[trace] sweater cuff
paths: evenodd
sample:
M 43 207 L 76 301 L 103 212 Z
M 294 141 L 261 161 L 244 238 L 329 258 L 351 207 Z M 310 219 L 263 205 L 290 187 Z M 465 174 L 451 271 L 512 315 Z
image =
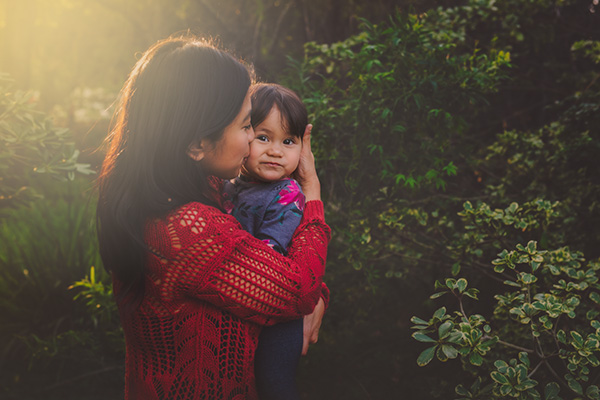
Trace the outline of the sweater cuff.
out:
M 311 200 L 306 203 L 303 213 L 303 220 L 308 221 L 316 219 L 323 220 L 324 222 L 324 209 L 323 202 L 319 200 Z

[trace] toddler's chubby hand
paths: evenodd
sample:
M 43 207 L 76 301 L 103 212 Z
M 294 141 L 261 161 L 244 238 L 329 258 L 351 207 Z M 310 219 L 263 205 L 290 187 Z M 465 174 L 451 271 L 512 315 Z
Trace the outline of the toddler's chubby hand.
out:
M 313 155 L 311 147 L 311 137 L 312 125 L 308 124 L 306 127 L 303 139 L 303 144 L 298 167 L 292 177 L 299 182 L 306 197 L 306 201 L 316 200 L 320 200 L 320 183 L 316 172 L 314 155 Z

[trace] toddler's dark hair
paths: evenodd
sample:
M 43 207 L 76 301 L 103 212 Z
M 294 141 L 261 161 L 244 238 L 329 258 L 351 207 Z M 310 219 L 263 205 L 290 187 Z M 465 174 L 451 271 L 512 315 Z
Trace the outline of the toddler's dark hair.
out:
M 292 135 L 301 139 L 303 138 L 306 125 L 308 124 L 308 117 L 306 108 L 296 93 L 289 89 L 280 85 L 271 83 L 257 83 L 250 87 L 252 105 L 251 122 L 254 129 L 265 120 L 274 106 L 276 106 L 280 112 L 284 130 L 286 130 Z

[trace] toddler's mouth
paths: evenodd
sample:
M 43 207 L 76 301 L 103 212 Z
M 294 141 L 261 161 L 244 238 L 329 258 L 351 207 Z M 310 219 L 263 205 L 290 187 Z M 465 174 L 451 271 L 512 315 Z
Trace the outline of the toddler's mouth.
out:
M 279 167 L 282 165 L 276 162 L 263 162 L 264 165 L 271 166 L 275 166 Z

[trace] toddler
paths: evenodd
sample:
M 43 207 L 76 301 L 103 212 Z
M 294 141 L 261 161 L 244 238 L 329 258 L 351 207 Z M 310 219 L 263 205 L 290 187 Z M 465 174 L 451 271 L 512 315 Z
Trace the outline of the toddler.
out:
M 232 214 L 246 230 L 282 254 L 286 254 L 288 245 L 301 219 L 304 207 L 305 198 L 297 182 L 289 177 L 297 168 L 302 147 L 302 140 L 307 123 L 307 111 L 301 100 L 293 91 L 276 84 L 256 84 L 251 89 L 252 112 L 251 121 L 256 137 L 251 143 L 249 156 L 242 169 L 241 175 L 232 182 L 226 182 L 224 190 L 226 211 Z M 290 400 L 299 399 L 295 382 L 296 369 L 301 355 L 303 338 L 303 320 L 299 319 L 264 328 L 260 336 L 255 358 L 256 383 L 259 397 L 266 400 Z

